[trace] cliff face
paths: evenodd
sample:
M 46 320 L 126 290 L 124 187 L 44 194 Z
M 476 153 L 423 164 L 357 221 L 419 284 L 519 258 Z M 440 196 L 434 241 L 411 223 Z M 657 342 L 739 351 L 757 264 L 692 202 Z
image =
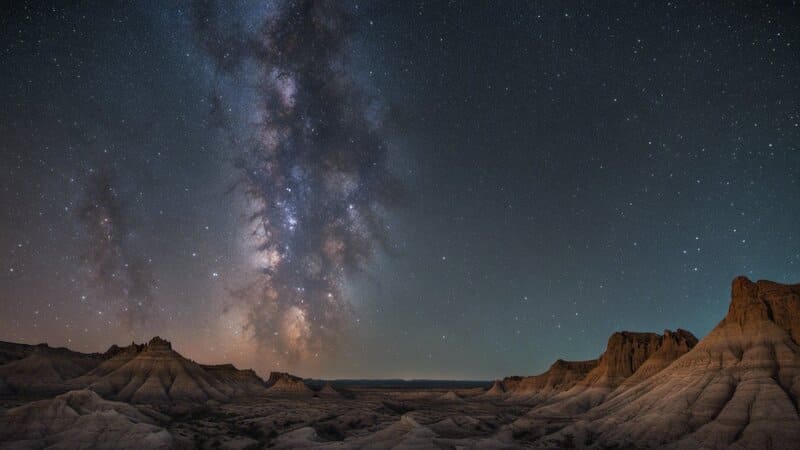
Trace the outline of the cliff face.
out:
M 767 281 L 752 282 L 742 276 L 733 280 L 730 306 L 726 317 L 704 338 L 688 352 L 654 375 L 622 392 L 590 411 L 573 425 L 558 434 L 590 439 L 602 446 L 640 447 L 716 448 L 794 448 L 800 440 L 800 418 L 797 407 L 800 396 L 800 347 L 797 340 L 800 326 L 800 285 L 784 285 Z M 677 338 L 675 348 L 684 345 Z M 559 436 L 548 437 L 552 444 Z
M 236 397 L 267 394 L 267 385 L 271 386 L 271 393 L 298 394 L 312 393 L 301 378 L 285 373 L 273 372 L 267 384 L 252 370 L 239 370 L 231 364 L 201 365 L 184 357 L 174 350 L 168 340 L 156 336 L 146 343 L 123 346 L 112 345 L 105 353 L 85 354 L 62 348 L 51 348 L 45 344 L 31 345 L 0 342 L 0 393 L 7 394 L 19 393 L 56 394 L 72 390 L 90 389 L 106 399 L 153 405 L 188 403 L 205 403 L 209 401 L 229 401 Z
M 268 388 L 268 394 L 313 394 L 313 392 L 305 383 L 302 378 L 283 372 L 271 372 L 266 384 Z
M 541 396 L 568 390 L 584 378 L 593 369 L 598 366 L 598 360 L 578 361 L 567 361 L 559 359 L 551 365 L 547 371 L 539 375 L 523 377 L 508 377 L 499 382 L 500 386 L 493 389 L 497 392 L 507 393 L 515 395 L 530 395 L 535 394 Z
M 145 348 L 146 344 L 137 344 L 133 342 L 128 346 L 121 347 L 116 345 L 112 345 L 103 355 L 103 358 L 107 360 L 117 356 L 120 354 L 136 354 L 140 352 Z
M 592 409 L 647 379 L 662 370 L 684 354 L 698 342 L 690 332 L 683 330 L 672 331 L 666 330 L 664 334 L 633 332 L 616 332 L 609 337 L 606 349 L 598 360 L 584 362 L 579 366 L 583 370 L 588 370 L 583 377 L 563 386 L 561 391 L 553 395 L 538 394 L 527 397 L 537 404 L 526 416 L 516 421 L 511 427 L 516 431 L 523 430 L 526 434 L 532 429 L 538 429 L 537 434 L 548 427 L 552 417 L 574 417 Z M 577 374 L 575 363 L 569 366 L 573 375 Z
M 621 383 L 619 390 L 623 390 L 634 386 L 659 372 L 668 366 L 680 357 L 689 352 L 698 342 L 697 338 L 691 333 L 685 330 L 679 329 L 676 331 L 665 330 L 661 338 L 658 349 L 647 358 L 644 362 L 639 365 L 638 369 Z
M 773 323 L 787 332 L 795 344 L 800 344 L 800 284 L 786 285 L 760 279 L 756 284 L 745 277 L 737 277 L 732 283 L 732 298 L 728 313 L 720 326 L 733 325 L 748 329 L 761 322 L 766 321 Z
M 550 414 L 574 414 L 585 411 L 605 400 L 607 396 L 621 386 L 632 386 L 650 377 L 684 354 L 697 343 L 697 339 L 688 331 L 680 330 L 675 331 L 665 330 L 664 334 L 621 331 L 613 334 L 608 339 L 606 349 L 598 360 L 570 361 L 558 360 L 545 372 L 539 375 L 524 377 L 509 377 L 497 382 L 486 394 L 496 396 L 501 395 L 514 396 L 533 402 L 542 404 Z
M 231 364 L 222 364 L 218 365 L 200 365 L 204 370 L 213 376 L 216 380 L 232 389 L 235 396 L 263 394 L 266 390 L 266 385 L 262 379 L 251 369 L 240 370 Z
M 623 331 L 614 333 L 609 338 L 605 352 L 601 356 L 597 365 L 580 384 L 590 386 L 598 385 L 612 388 L 618 386 L 640 368 L 644 362 L 658 351 L 662 345 L 663 337 L 655 333 L 644 333 Z
M 113 345 L 105 354 L 108 358 L 95 368 L 82 376 L 69 381 L 67 384 L 70 389 L 80 389 L 84 388 L 106 376 L 123 366 L 140 354 L 146 348 L 146 344 L 137 344 L 133 343 L 125 347 L 120 347 Z
M 173 350 L 170 342 L 155 336 L 138 354 L 132 350 L 119 354 L 107 362 L 115 364 L 116 368 L 91 384 L 89 388 L 106 398 L 134 403 L 169 404 L 178 402 L 195 403 L 203 403 L 209 400 L 222 401 L 228 400 L 233 390 L 219 381 L 197 364 L 185 358 Z

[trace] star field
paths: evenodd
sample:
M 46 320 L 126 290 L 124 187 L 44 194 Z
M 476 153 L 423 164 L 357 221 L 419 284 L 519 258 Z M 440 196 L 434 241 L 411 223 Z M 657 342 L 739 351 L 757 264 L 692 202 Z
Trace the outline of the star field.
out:
M 486 378 L 543 371 L 553 360 L 596 358 L 613 330 L 658 331 L 681 327 L 703 337 L 727 310 L 730 279 L 739 274 L 793 284 L 800 279 L 800 39 L 798 5 L 701 2 L 634 3 L 612 7 L 586 2 L 338 2 L 314 1 L 219 4 L 215 2 L 104 2 L 74 6 L 18 2 L 0 14 L 0 99 L 0 339 L 95 350 L 161 334 L 188 356 L 202 362 L 231 362 L 263 372 L 283 367 L 305 376 Z

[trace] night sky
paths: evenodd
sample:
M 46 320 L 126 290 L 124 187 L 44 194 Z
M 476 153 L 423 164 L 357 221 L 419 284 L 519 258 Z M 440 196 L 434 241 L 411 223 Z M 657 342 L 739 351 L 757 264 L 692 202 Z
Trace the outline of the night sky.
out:
M 310 0 L 236 3 L 204 1 L 9 2 L 0 17 L 0 339 L 92 351 L 160 335 L 186 356 L 204 363 L 230 362 L 259 371 L 289 370 L 304 376 L 484 379 L 541 372 L 555 359 L 589 359 L 600 355 L 611 332 L 686 328 L 702 338 L 727 312 L 731 279 L 738 274 L 781 282 L 800 282 L 800 6 L 792 2 L 632 2 L 615 7 L 593 2 L 359 1 Z

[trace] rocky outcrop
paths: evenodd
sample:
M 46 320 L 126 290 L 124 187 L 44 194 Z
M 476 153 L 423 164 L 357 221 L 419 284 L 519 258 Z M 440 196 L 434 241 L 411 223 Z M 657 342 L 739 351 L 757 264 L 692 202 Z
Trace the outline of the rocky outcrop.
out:
M 0 341 L 0 366 L 23 358 L 29 355 L 37 346 L 24 344 Z M 46 346 L 46 344 L 40 344 L 39 346 Z
M 101 354 L 87 354 L 76 352 L 63 348 L 52 348 L 45 344 L 33 345 L 6 343 L 0 343 L 0 359 L 6 363 L 0 366 L 0 378 L 8 391 L 24 394 L 55 394 L 64 392 L 68 390 L 67 381 L 84 374 L 91 370 L 103 361 Z
M 516 433 L 541 433 L 545 430 L 566 426 L 571 418 L 594 408 L 611 398 L 654 375 L 682 355 L 698 341 L 689 331 L 681 330 L 673 332 L 666 330 L 664 334 L 632 332 L 618 332 L 611 335 L 608 341 L 606 349 L 597 362 L 597 366 L 588 372 L 584 378 L 576 382 L 570 389 L 548 398 L 540 398 L 541 402 L 522 418 L 517 420 L 511 427 Z M 553 425 L 554 419 L 559 425 Z
M 452 402 L 459 403 L 464 401 L 460 396 L 453 391 L 451 390 L 444 394 L 440 395 L 437 399 L 438 401 L 445 402 Z
M 673 362 L 693 348 L 698 342 L 697 338 L 691 333 L 681 328 L 676 331 L 664 330 L 658 350 L 651 354 L 638 368 L 633 374 L 626 378 L 615 392 L 621 392 L 649 378 L 667 367 Z
M 523 377 L 517 376 L 504 378 L 501 382 L 503 393 L 516 397 L 521 397 L 531 401 L 546 399 L 571 388 L 586 377 L 589 372 L 598 366 L 598 360 L 576 361 L 567 361 L 559 359 L 551 365 L 547 371 L 539 375 Z
M 129 346 L 125 347 L 112 346 L 104 355 L 109 357 L 98 366 L 87 373 L 79 377 L 70 380 L 65 383 L 68 388 L 72 390 L 85 388 L 107 376 L 126 364 L 134 358 L 145 349 L 146 345 L 133 343 Z
M 506 391 L 503 380 L 495 380 L 490 388 L 486 392 L 482 394 L 482 397 L 501 397 L 505 395 Z
M 115 344 L 110 347 L 103 355 L 103 359 L 107 360 L 112 358 L 120 354 L 137 354 L 143 350 L 147 346 L 144 344 L 137 344 L 133 341 L 129 346 L 125 346 L 121 347 Z
M 253 370 L 240 370 L 230 364 L 201 366 L 174 351 L 170 342 L 159 337 L 155 337 L 145 344 L 132 343 L 122 347 L 113 345 L 104 353 L 84 354 L 61 348 L 55 349 L 43 344 L 33 346 L 29 345 L 0 342 L 0 358 L 7 363 L 0 366 L 0 394 L 31 393 L 52 395 L 72 390 L 89 389 L 108 399 L 142 404 L 171 405 L 178 403 L 205 403 L 209 401 L 226 401 L 239 396 L 266 394 L 266 384 Z M 278 385 L 274 392 L 303 393 L 305 384 L 289 374 L 277 374 Z
M 87 390 L 69 391 L 52 399 L 33 402 L 10 410 L 0 416 L 0 446 L 11 448 L 88 448 L 111 449 L 166 449 L 174 447 L 171 435 L 157 423 L 168 419 L 151 411 L 147 414 L 131 405 L 103 400 L 95 393 Z
M 283 372 L 271 372 L 266 384 L 267 384 L 268 389 L 267 393 L 275 395 L 312 395 L 313 391 L 306 385 L 302 378 Z
M 226 401 L 233 392 L 199 365 L 175 352 L 168 341 L 155 336 L 138 354 L 132 350 L 118 354 L 108 362 L 117 367 L 91 384 L 89 388 L 105 398 L 135 403 L 158 404 L 169 404 L 177 402 L 194 403 L 204 403 L 210 400 L 219 401 Z
M 785 285 L 765 280 L 759 280 L 756 284 L 745 277 L 737 277 L 732 284 L 732 298 L 728 313 L 720 326 L 733 326 L 738 325 L 744 332 L 757 327 L 758 324 L 766 322 L 771 323 L 785 331 L 795 344 L 800 344 L 800 302 L 797 297 L 800 293 L 800 285 Z
M 256 395 L 265 393 L 266 389 L 266 383 L 251 369 L 241 370 L 230 364 L 222 364 L 218 365 L 201 365 L 201 367 L 221 383 L 232 390 L 232 396 Z
M 417 449 L 450 448 L 449 446 L 437 445 L 435 432 L 416 421 L 411 413 L 405 413 L 398 420 L 375 432 L 354 437 L 343 442 L 326 442 L 317 432 L 314 428 L 308 426 L 297 428 L 280 436 L 270 443 L 270 448 L 279 449 L 319 448 L 372 449 Z M 461 448 L 471 448 L 466 445 Z
M 608 341 L 606 349 L 600 358 L 597 367 L 590 372 L 579 384 L 589 386 L 614 388 L 618 386 L 640 368 L 645 361 L 658 351 L 663 341 L 663 337 L 655 333 L 628 332 L 624 331 L 612 334 Z
M 591 441 L 601 446 L 699 448 L 795 448 L 800 440 L 800 417 L 797 412 L 800 395 L 800 347 L 797 339 L 800 326 L 800 285 L 783 285 L 767 281 L 752 282 L 740 276 L 733 282 L 730 308 L 726 317 L 692 349 L 664 369 L 615 396 L 583 416 L 574 424 L 542 440 L 542 446 L 554 445 L 566 436 L 577 441 Z
M 343 395 L 338 391 L 327 381 L 320 390 L 316 393 L 318 397 L 339 398 Z

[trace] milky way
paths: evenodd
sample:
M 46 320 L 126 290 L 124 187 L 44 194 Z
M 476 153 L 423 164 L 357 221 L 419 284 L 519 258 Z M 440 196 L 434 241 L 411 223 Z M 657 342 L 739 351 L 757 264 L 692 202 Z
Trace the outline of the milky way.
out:
M 89 287 L 99 299 L 99 304 L 105 305 L 116 314 L 126 330 L 135 331 L 152 317 L 154 279 L 147 262 L 141 254 L 141 249 L 131 242 L 133 233 L 129 226 L 130 220 L 130 211 L 126 204 L 122 202 L 116 189 L 111 169 L 103 168 L 97 171 L 92 170 L 85 176 L 77 216 L 84 230 L 82 244 L 84 248 L 83 258 L 87 275 L 86 279 Z
M 347 71 L 346 49 L 350 20 L 349 12 L 337 1 L 301 1 L 279 5 L 252 34 L 241 36 L 242 29 L 212 23 L 214 6 L 205 2 L 196 6 L 199 38 L 221 72 L 237 74 L 246 70 L 256 74 L 258 99 L 250 144 L 236 155 L 236 166 L 241 172 L 241 186 L 247 198 L 248 234 L 256 277 L 235 295 L 239 302 L 232 307 L 246 309 L 245 327 L 259 343 L 287 356 L 288 361 L 316 357 L 335 348 L 352 322 L 352 310 L 343 288 L 348 277 L 361 269 L 387 239 L 382 210 L 398 202 L 402 189 L 387 168 L 387 148 L 378 107 Z
M 222 0 L 42 2 L 19 0 L 0 14 L 0 100 L 0 340 L 61 345 L 90 353 L 160 334 L 198 363 L 231 363 L 260 372 L 287 370 L 306 377 L 443 377 L 484 379 L 543 371 L 556 359 L 596 359 L 611 332 L 685 328 L 701 338 L 728 309 L 731 279 L 737 274 L 795 284 L 800 278 L 800 68 L 797 8 L 779 1 L 753 7 L 742 2 L 671 2 L 625 3 L 529 1 L 506 2 L 361 0 L 273 1 Z

